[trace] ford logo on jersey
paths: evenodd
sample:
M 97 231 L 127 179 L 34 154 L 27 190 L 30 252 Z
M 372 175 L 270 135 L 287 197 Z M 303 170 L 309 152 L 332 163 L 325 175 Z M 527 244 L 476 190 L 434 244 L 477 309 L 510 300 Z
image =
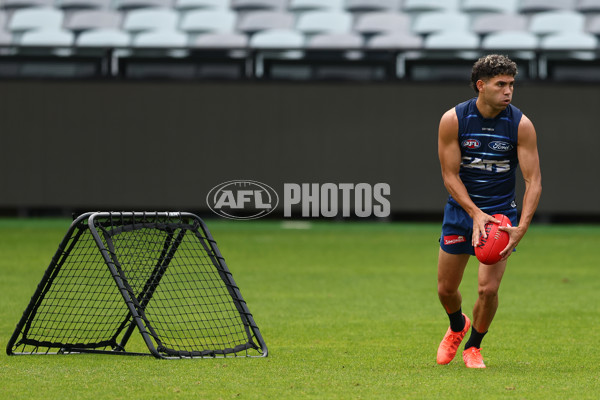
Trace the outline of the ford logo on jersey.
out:
M 513 149 L 513 145 L 509 143 L 501 141 L 493 141 L 488 144 L 488 145 L 492 150 L 501 151 L 501 152 L 505 152 L 509 151 Z
M 476 149 L 480 147 L 481 145 L 480 141 L 476 139 L 467 139 L 462 142 L 462 147 L 464 147 L 470 149 Z

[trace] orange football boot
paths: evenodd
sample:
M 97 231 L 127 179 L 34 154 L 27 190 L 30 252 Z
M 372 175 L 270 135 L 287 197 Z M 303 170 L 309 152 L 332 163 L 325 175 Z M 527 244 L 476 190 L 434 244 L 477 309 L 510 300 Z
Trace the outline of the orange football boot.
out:
M 467 316 L 463 312 L 463 316 L 465 320 L 465 325 L 463 329 L 459 332 L 455 332 L 449 327 L 444 337 L 439 346 L 437 354 L 437 363 L 443 365 L 450 363 L 454 358 L 456 354 L 458 348 L 463 339 L 471 326 L 471 322 Z
M 463 352 L 463 359 L 467 368 L 487 368 L 483 361 L 481 353 L 481 349 L 474 347 L 470 347 Z

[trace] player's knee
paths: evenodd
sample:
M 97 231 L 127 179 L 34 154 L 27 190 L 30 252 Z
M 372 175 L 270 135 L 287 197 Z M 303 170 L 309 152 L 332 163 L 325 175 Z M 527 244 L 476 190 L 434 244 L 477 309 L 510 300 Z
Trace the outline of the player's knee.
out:
M 494 286 L 480 286 L 478 289 L 478 294 L 480 298 L 485 299 L 493 299 L 497 297 L 498 297 L 498 288 Z
M 438 283 L 438 295 L 440 299 L 443 299 L 450 298 L 456 295 L 457 291 L 457 289 L 456 288 L 447 286 L 442 283 Z

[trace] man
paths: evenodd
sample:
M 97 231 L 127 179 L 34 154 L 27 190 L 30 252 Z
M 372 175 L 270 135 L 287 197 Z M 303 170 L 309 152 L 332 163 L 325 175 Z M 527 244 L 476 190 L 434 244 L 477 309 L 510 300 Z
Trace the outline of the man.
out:
M 541 177 L 535 129 L 531 121 L 511 104 L 517 67 L 509 58 L 499 55 L 489 55 L 477 60 L 472 69 L 471 84 L 478 96 L 458 105 L 442 116 L 439 127 L 438 150 L 444 184 L 450 195 L 444 213 L 438 263 L 438 296 L 450 320 L 450 325 L 438 349 L 437 364 L 447 364 L 452 361 L 462 340 L 471 326 L 471 321 L 462 311 L 462 299 L 459 288 L 467 262 L 479 243 L 480 235 L 485 238 L 485 224 L 491 221 L 498 222 L 491 214 L 501 213 L 509 217 L 512 227 L 501 227 L 510 235 L 509 243 L 501 253 L 502 259 L 494 265 L 478 264 L 478 297 L 474 305 L 471 334 L 464 347 L 463 360 L 468 368 L 485 368 L 480 350 L 482 340 L 491 324 L 498 306 L 498 291 L 509 257 L 528 229 L 541 195 Z M 517 212 L 515 200 L 515 171 L 519 164 L 526 184 L 520 220 L 517 225 Z

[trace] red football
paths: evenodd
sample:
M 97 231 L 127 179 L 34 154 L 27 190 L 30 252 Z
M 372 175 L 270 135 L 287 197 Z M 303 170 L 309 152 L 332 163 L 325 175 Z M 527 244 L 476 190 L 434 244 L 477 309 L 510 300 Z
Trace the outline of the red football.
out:
M 509 237 L 508 233 L 499 229 L 499 226 L 511 226 L 509 218 L 502 214 L 494 214 L 493 217 L 500 221 L 500 224 L 489 222 L 484 226 L 487 234 L 487 238 L 480 236 L 479 244 L 475 249 L 475 254 L 478 260 L 484 264 L 491 265 L 496 263 L 501 260 L 500 252 L 505 249 L 509 241 Z

